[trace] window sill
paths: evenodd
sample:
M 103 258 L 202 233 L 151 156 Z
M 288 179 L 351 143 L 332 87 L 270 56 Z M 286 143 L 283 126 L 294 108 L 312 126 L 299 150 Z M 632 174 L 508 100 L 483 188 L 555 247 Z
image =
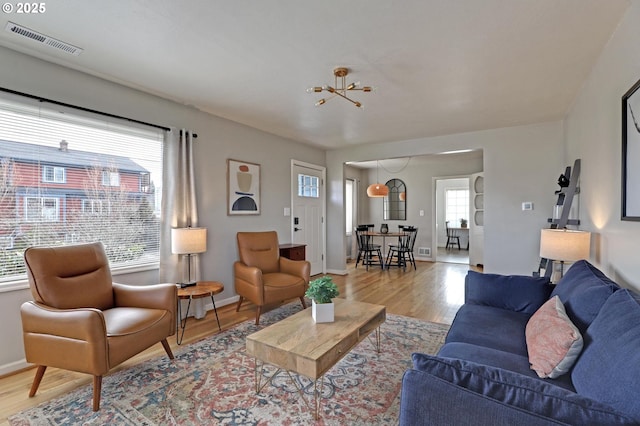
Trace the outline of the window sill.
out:
M 115 276 L 133 273 L 154 270 L 159 268 L 159 263 L 151 263 L 149 264 L 135 265 L 111 269 L 112 276 Z M 29 289 L 28 279 L 24 278 L 13 281 L 8 281 L 0 284 L 0 293 L 16 291 L 27 289 Z

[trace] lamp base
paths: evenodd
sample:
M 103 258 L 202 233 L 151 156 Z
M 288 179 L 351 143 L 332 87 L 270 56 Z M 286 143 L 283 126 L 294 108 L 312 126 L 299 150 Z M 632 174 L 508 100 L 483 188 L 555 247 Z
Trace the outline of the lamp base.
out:
M 180 287 L 183 288 L 194 286 L 197 284 L 194 280 L 193 282 L 180 283 Z

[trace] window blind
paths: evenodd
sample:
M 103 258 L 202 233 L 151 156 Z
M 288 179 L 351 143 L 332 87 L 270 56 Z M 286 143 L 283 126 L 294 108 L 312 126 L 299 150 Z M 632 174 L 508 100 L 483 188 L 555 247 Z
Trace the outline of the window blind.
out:
M 0 98 L 0 282 L 17 280 L 25 277 L 23 251 L 30 246 L 55 246 L 100 241 L 104 244 L 112 268 L 153 264 L 159 261 L 160 208 L 161 202 L 163 130 L 105 117 L 56 105 L 51 105 L 3 94 Z

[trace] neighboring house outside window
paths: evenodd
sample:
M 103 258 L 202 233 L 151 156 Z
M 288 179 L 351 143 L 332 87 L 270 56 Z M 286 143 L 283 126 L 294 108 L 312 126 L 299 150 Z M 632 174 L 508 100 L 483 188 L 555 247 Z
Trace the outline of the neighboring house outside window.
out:
M 115 171 L 106 170 L 102 172 L 102 186 L 119 187 L 120 185 L 120 177 L 119 172 Z
M 54 183 L 66 183 L 66 177 L 65 168 L 53 166 L 45 165 L 43 168 L 43 182 Z
M 86 199 L 82 201 L 82 213 L 87 214 L 97 215 L 103 213 L 103 201 L 98 199 Z
M 39 222 L 57 222 L 59 219 L 59 199 L 55 198 L 50 198 L 44 197 L 40 198 L 32 197 L 25 197 L 24 201 L 25 201 L 24 207 L 25 211 L 25 220 L 32 223 Z

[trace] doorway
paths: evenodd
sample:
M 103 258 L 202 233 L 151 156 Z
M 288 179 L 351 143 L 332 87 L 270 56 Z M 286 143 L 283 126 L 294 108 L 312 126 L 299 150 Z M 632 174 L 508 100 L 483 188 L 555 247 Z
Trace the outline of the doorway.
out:
M 470 198 L 469 188 L 470 182 L 469 177 L 449 177 L 447 178 L 435 178 L 434 204 L 435 212 L 434 235 L 433 247 L 435 247 L 435 261 L 452 263 L 469 264 L 470 252 L 470 232 L 469 228 L 470 208 L 469 204 Z M 447 234 L 447 221 L 449 227 L 459 238 L 455 240 L 448 241 L 454 244 L 447 245 L 448 239 Z
M 291 178 L 291 195 L 292 199 L 291 222 L 291 241 L 296 244 L 305 244 L 305 259 L 311 263 L 311 275 L 320 274 L 326 272 L 325 239 L 325 225 L 324 220 L 326 208 L 325 179 L 327 171 L 324 167 L 298 161 L 292 159 Z

